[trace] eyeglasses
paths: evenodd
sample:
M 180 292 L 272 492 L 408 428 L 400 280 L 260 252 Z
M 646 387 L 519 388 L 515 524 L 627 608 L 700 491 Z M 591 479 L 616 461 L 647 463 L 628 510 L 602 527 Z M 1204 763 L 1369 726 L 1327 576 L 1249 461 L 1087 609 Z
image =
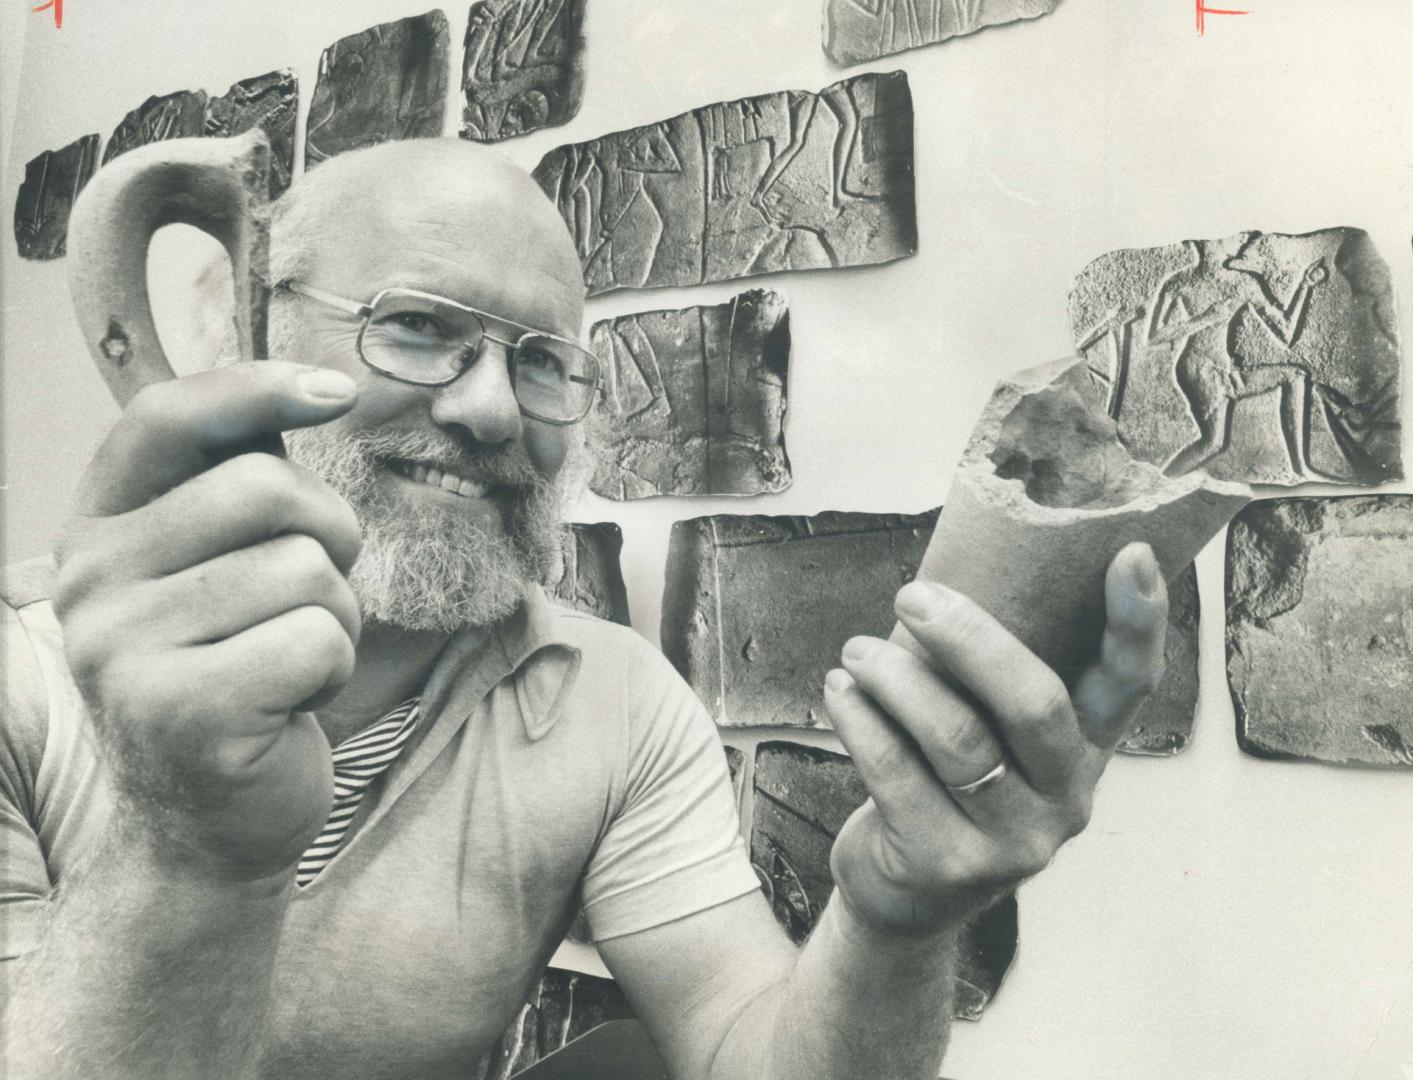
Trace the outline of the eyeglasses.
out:
M 422 386 L 446 386 L 458 378 L 477 358 L 484 340 L 507 346 L 507 359 L 514 396 L 522 413 L 549 424 L 566 425 L 582 420 L 591 407 L 601 371 L 596 355 L 573 342 L 466 306 L 440 296 L 409 289 L 391 288 L 382 290 L 366 305 L 300 283 L 287 281 L 280 286 L 293 293 L 362 318 L 356 346 L 360 357 L 367 366 L 395 380 Z M 503 327 L 510 336 L 493 336 L 487 329 L 488 322 L 498 330 Z

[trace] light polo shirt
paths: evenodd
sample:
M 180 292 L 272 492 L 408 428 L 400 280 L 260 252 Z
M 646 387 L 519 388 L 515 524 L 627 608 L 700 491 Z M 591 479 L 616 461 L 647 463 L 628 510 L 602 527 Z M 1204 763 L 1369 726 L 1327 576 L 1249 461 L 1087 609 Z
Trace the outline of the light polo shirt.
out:
M 723 903 L 759 888 L 742 841 L 722 749 L 708 715 L 659 652 L 631 630 L 551 605 L 537 589 L 517 614 L 489 633 L 453 638 L 423 689 L 423 721 L 398 759 L 366 795 L 349 838 L 315 879 L 291 897 L 276 967 L 270 1074 L 306 1077 L 467 1077 L 511 1020 L 581 906 L 595 940 L 629 934 Z M 16 957 L 41 943 L 50 892 L 103 828 L 113 803 L 90 740 L 86 708 L 64 665 L 61 638 L 41 573 L 32 567 L 7 579 L 5 643 L 8 698 L 0 742 L 0 956 Z

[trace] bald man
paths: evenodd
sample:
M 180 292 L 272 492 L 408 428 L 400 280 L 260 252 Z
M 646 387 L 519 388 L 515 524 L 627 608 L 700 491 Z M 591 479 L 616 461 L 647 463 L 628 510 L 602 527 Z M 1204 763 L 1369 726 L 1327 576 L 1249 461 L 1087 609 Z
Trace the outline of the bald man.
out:
M 853 638 L 824 688 L 831 719 L 874 796 L 842 829 L 831 856 L 837 890 L 807 946 L 797 952 L 774 923 L 744 851 L 720 748 L 709 718 L 661 656 L 630 631 L 548 605 L 538 583 L 553 564 L 558 509 L 581 483 L 597 364 L 579 345 L 583 293 L 577 256 L 557 215 L 529 178 L 489 151 L 458 141 L 426 141 L 353 152 L 318 166 L 275 209 L 270 362 L 219 367 L 143 391 L 125 412 L 85 475 L 56 552 L 57 575 L 13 574 L 6 584 L 9 691 L 0 754 L 7 1059 L 13 1077 L 467 1077 L 493 1046 L 581 907 L 606 962 L 678 1077 L 935 1077 L 945 1038 L 953 934 L 961 922 L 1039 869 L 1082 827 L 1104 762 L 1160 668 L 1167 596 L 1147 548 L 1126 548 L 1109 572 L 1104 652 L 1072 689 L 966 598 L 925 584 L 902 589 L 895 610 L 934 662 L 873 638 Z M 249 450 L 283 432 L 289 460 Z

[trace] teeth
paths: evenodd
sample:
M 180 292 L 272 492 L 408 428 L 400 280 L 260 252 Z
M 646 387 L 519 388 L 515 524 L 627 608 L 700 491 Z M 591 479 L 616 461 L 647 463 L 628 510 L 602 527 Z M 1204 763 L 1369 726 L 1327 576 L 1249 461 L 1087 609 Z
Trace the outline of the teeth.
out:
M 425 483 L 447 492 L 466 497 L 484 497 L 489 490 L 487 485 L 419 463 L 399 463 L 393 465 L 394 470 L 418 482 Z

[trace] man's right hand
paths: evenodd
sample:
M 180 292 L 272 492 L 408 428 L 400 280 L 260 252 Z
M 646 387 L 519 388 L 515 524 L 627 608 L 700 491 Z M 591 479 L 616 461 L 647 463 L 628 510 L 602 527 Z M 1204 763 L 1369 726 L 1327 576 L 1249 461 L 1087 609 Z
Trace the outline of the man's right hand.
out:
M 175 871 L 252 881 L 290 869 L 327 819 L 333 795 L 329 745 L 308 708 L 340 687 L 352 673 L 360 625 L 357 603 L 346 579 L 362 540 L 352 508 L 317 478 L 273 454 L 249 451 L 286 429 L 317 425 L 347 412 L 357 398 L 355 382 L 338 372 L 269 361 L 228 367 L 151 386 L 135 397 L 89 467 L 55 553 L 59 569 L 55 598 L 71 672 L 90 705 L 128 828 L 157 862 Z

